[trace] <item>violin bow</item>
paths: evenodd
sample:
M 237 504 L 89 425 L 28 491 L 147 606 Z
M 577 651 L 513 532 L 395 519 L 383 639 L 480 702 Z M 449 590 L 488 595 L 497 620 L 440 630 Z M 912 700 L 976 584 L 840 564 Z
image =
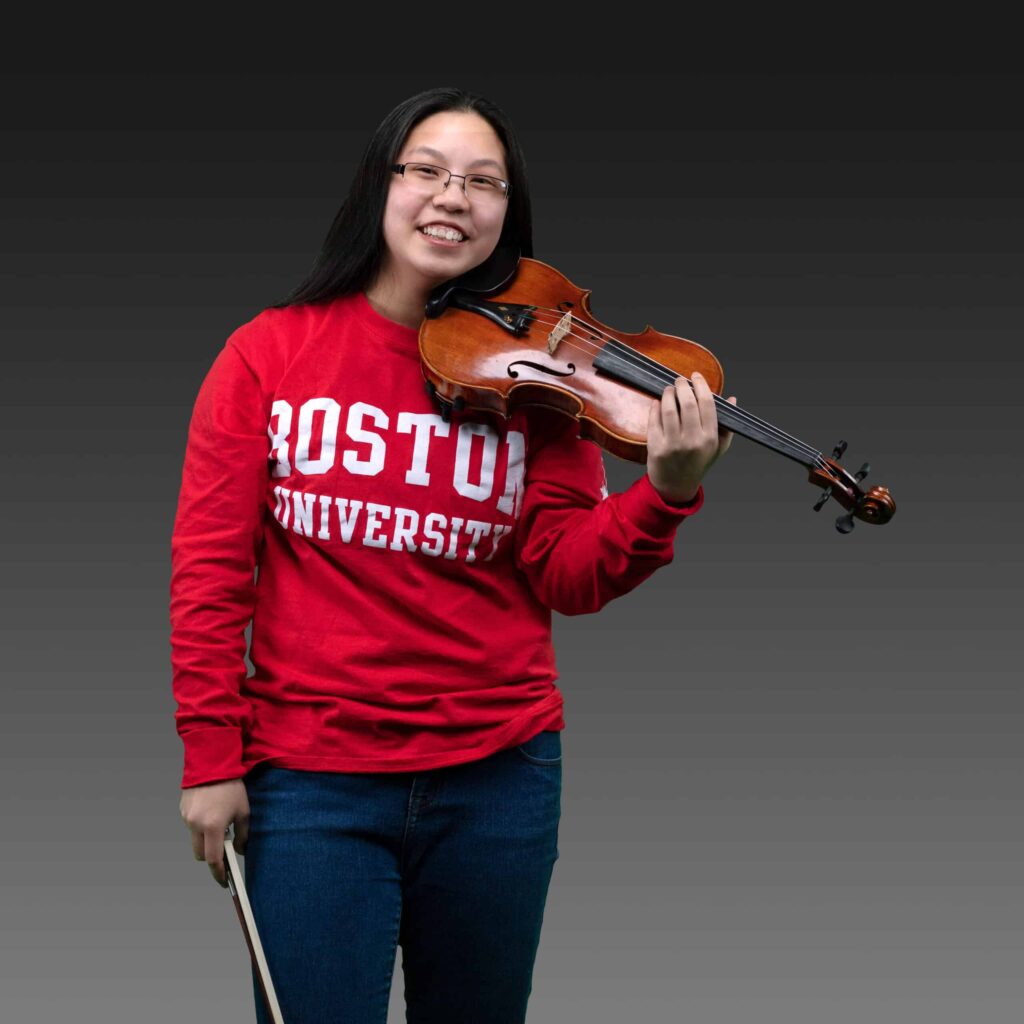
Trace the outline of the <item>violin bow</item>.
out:
M 228 886 L 257 976 L 264 1000 L 273 1024 L 284 1024 L 282 1015 L 252 911 L 244 881 L 244 871 L 240 868 L 238 858 L 233 846 L 234 833 L 232 824 L 225 833 L 225 863 Z

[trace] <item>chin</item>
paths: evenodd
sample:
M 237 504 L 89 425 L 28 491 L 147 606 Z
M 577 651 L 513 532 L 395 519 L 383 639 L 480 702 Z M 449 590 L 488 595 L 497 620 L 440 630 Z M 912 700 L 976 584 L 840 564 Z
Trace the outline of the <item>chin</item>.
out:
M 481 260 L 474 257 L 468 259 L 466 254 L 459 254 L 460 259 L 438 259 L 419 264 L 419 269 L 424 276 L 433 279 L 438 283 L 449 280 L 460 275 L 476 266 Z

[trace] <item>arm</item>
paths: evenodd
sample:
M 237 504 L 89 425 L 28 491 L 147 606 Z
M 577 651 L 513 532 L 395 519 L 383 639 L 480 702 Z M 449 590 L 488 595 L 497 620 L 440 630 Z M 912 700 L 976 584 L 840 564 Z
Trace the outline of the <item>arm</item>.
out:
M 179 496 L 171 543 L 172 568 L 170 586 L 171 655 L 176 728 L 185 746 L 182 788 L 242 777 L 242 733 L 252 709 L 239 690 L 246 675 L 244 630 L 252 617 L 255 593 L 254 572 L 261 543 L 269 449 L 264 401 L 256 375 L 229 338 L 201 385 L 190 421 Z
M 673 559 L 675 532 L 680 523 L 703 505 L 703 488 L 699 488 L 691 502 L 677 505 L 663 500 L 646 473 L 622 493 L 608 494 L 602 452 L 597 444 L 578 438 L 578 423 L 568 416 L 542 411 L 532 420 L 533 426 L 524 479 L 525 491 L 515 544 L 516 565 L 525 573 L 540 602 L 565 615 L 593 614 L 614 598 L 627 593 Z

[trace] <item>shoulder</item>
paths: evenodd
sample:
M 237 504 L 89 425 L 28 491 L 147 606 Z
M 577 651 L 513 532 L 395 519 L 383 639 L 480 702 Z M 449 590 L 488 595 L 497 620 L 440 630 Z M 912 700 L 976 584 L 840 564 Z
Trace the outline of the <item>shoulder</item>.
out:
M 298 338 L 304 335 L 321 312 L 315 306 L 291 306 L 282 308 L 267 307 L 234 329 L 228 337 L 227 344 L 237 350 L 240 355 L 248 361 L 259 363 L 276 349 L 288 348 Z
M 281 308 L 267 307 L 239 326 L 227 337 L 226 346 L 232 348 L 264 383 L 278 379 L 306 346 L 316 339 L 328 323 L 345 314 L 346 300 L 338 299 L 327 303 L 293 305 Z

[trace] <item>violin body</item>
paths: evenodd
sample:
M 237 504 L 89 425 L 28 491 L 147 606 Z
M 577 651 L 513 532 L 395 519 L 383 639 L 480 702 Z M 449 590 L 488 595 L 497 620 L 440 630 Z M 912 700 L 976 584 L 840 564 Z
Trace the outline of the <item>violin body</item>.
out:
M 506 417 L 521 406 L 532 405 L 553 409 L 578 420 L 580 435 L 620 458 L 643 464 L 647 459 L 646 437 L 652 394 L 625 386 L 593 365 L 611 338 L 672 370 L 674 378 L 700 371 L 714 393 L 721 394 L 725 377 L 720 363 L 708 349 L 693 341 L 657 332 L 649 325 L 639 334 L 620 332 L 598 322 L 589 307 L 590 290 L 580 289 L 554 268 L 540 261 L 522 258 L 514 281 L 487 300 L 511 321 L 517 305 L 536 309 L 530 329 L 518 336 L 498 327 L 492 320 L 471 310 L 450 306 L 443 316 L 423 321 L 419 336 L 423 374 L 442 398 L 463 408 L 494 411 Z M 574 332 L 551 341 L 551 335 L 566 312 L 575 317 Z M 600 333 L 582 326 L 593 325 Z
M 424 381 L 447 419 L 452 411 L 477 410 L 508 416 L 525 405 L 549 409 L 578 420 L 580 435 L 622 459 L 644 464 L 647 460 L 646 435 L 652 401 L 659 401 L 665 388 L 700 371 L 713 393 L 719 424 L 806 466 L 810 482 L 823 488 L 816 511 L 832 496 L 850 513 L 837 519 L 837 529 L 845 534 L 852 530 L 854 517 L 877 525 L 890 520 L 896 508 L 888 489 L 876 486 L 865 492 L 858 485 L 870 468 L 865 463 L 854 476 L 837 462 L 847 444 L 841 440 L 831 459 L 771 424 L 721 399 L 725 373 L 716 357 L 700 343 L 645 327 L 640 333 L 623 333 L 597 321 L 589 306 L 591 291 L 577 287 L 556 269 L 543 262 L 497 251 L 488 263 L 434 290 L 418 335 Z

